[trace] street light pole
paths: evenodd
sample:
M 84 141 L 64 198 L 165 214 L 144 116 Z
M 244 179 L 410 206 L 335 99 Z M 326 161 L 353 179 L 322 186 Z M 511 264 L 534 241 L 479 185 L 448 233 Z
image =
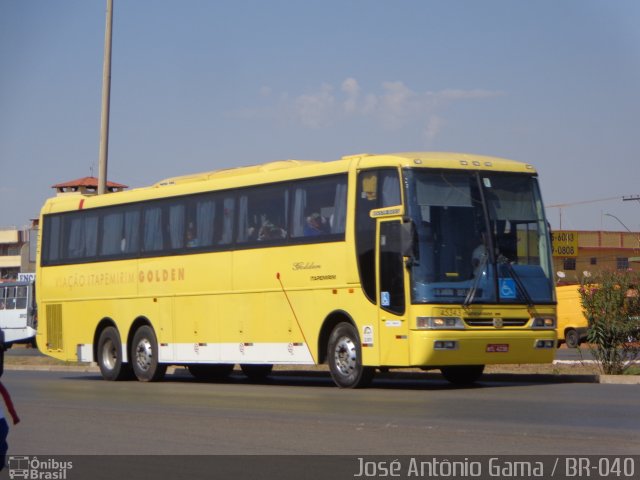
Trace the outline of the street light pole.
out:
M 98 194 L 103 194 L 107 192 L 107 169 L 108 157 L 109 123 L 110 92 L 111 82 L 111 58 L 112 36 L 113 0 L 107 0 L 104 55 L 103 68 L 102 102 L 100 143 L 99 162 L 98 189 Z
M 609 216 L 617 220 L 628 232 L 632 233 L 630 229 L 617 217 L 614 215 L 609 213 L 605 213 L 604 216 Z

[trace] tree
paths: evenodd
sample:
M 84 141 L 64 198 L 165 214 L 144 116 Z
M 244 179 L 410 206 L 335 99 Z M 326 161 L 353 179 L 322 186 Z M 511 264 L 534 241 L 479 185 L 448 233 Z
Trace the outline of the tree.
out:
M 583 277 L 579 291 L 584 312 L 589 324 L 588 337 L 589 347 L 603 374 L 622 374 L 640 356 L 640 297 L 637 290 L 640 285 L 640 272 L 626 271 L 604 271 L 593 277 Z

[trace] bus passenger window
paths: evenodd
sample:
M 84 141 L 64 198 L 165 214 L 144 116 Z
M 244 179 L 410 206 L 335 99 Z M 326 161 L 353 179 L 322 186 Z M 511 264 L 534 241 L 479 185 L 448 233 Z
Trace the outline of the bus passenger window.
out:
M 159 207 L 147 207 L 144 212 L 144 223 L 143 246 L 144 251 L 157 251 L 163 249 L 162 216 L 162 209 Z
M 219 245 L 229 245 L 233 240 L 233 221 L 235 213 L 235 199 L 232 197 L 228 197 L 223 199 L 222 224 L 222 234 L 220 238 Z
M 170 244 L 170 249 L 179 249 L 184 247 L 185 217 L 185 206 L 182 204 L 178 204 L 169 206 L 169 221 L 168 228 Z
M 287 190 L 280 187 L 259 187 L 248 190 L 246 194 L 240 196 L 238 218 L 238 243 L 247 243 L 284 240 L 287 236 L 287 210 L 286 206 Z
M 292 190 L 292 231 L 291 236 L 294 238 L 325 237 L 332 234 L 343 234 L 345 230 L 346 208 L 346 178 L 333 176 L 325 178 L 297 182 Z
M 212 246 L 214 237 L 214 226 L 216 218 L 216 202 L 212 199 L 203 199 L 196 202 L 194 218 L 191 218 L 187 226 L 186 239 L 186 245 L 188 248 L 208 246 Z

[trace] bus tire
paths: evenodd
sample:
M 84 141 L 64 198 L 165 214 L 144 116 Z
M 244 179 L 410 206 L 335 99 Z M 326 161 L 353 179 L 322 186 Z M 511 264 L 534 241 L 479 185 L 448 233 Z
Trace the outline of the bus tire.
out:
M 473 384 L 482 376 L 484 369 L 484 365 L 466 365 L 462 366 L 453 366 L 441 367 L 442 376 L 449 382 L 454 385 L 461 386 L 465 386 Z
M 241 364 L 240 366 L 243 373 L 245 375 L 252 381 L 262 381 L 271 374 L 273 368 L 273 364 Z
M 565 333 L 565 342 L 568 348 L 575 348 L 579 347 L 580 343 L 580 337 L 576 329 L 568 329 Z
M 343 322 L 337 325 L 332 331 L 328 341 L 327 357 L 330 369 L 331 376 L 335 384 L 341 388 L 357 388 L 367 386 L 371 381 L 375 372 L 374 367 L 366 367 L 362 365 L 362 350 L 357 330 L 351 323 Z
M 189 364 L 187 367 L 191 375 L 197 379 L 205 381 L 226 379 L 230 375 L 234 368 L 234 364 Z
M 153 382 L 162 380 L 166 372 L 167 366 L 159 363 L 158 352 L 158 344 L 156 336 L 151 326 L 143 325 L 134 334 L 131 350 L 131 362 L 133 369 L 135 375 L 139 381 L 148 382 Z
M 99 338 L 97 346 L 97 362 L 104 380 L 114 381 L 118 381 L 132 378 L 131 365 L 123 362 L 121 343 L 120 336 L 117 329 L 113 326 L 109 326 L 102 331 Z

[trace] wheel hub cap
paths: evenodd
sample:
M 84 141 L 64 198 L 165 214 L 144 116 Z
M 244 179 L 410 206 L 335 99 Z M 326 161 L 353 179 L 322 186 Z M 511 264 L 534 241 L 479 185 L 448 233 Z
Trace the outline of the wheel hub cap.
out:
M 341 374 L 346 376 L 351 374 L 356 369 L 357 363 L 357 352 L 355 343 L 349 337 L 341 337 L 336 344 L 335 350 L 334 352 L 335 364 Z
M 142 339 L 138 344 L 136 348 L 136 361 L 137 365 L 141 370 L 145 371 L 149 369 L 152 363 L 153 353 L 151 343 L 146 339 Z

